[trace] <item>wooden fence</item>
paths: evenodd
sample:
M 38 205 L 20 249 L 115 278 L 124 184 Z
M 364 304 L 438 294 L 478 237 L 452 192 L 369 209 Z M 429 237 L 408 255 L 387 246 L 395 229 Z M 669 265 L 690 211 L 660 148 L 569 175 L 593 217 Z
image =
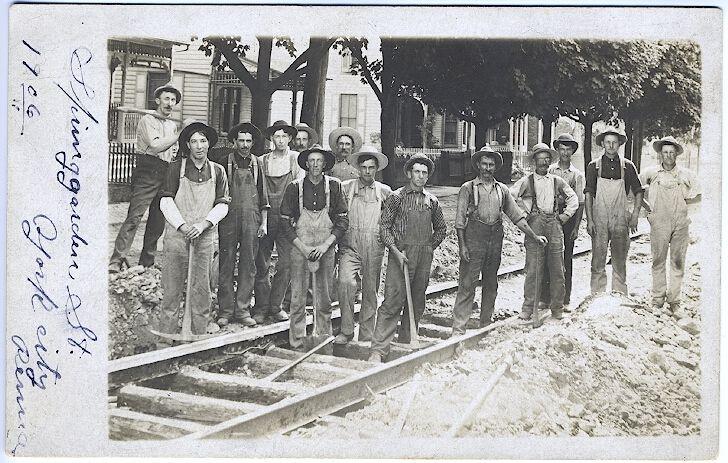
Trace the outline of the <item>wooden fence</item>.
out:
M 132 174 L 136 159 L 135 156 L 134 144 L 111 141 L 109 145 L 108 172 L 108 182 L 118 184 L 130 184 Z

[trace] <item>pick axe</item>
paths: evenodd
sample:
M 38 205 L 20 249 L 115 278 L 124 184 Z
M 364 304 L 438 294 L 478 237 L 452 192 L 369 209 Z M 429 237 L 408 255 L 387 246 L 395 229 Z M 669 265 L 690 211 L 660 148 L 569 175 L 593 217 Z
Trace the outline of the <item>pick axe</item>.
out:
M 410 333 L 410 340 L 407 346 L 413 349 L 420 349 L 420 344 L 418 338 L 418 329 L 415 320 L 414 307 L 412 298 L 411 285 L 407 263 L 403 262 L 403 269 L 408 310 Z
M 185 305 L 183 316 L 181 333 L 164 333 L 151 329 L 150 332 L 155 335 L 171 340 L 181 342 L 192 342 L 211 338 L 217 336 L 217 334 L 193 334 L 191 327 L 192 323 L 191 304 L 191 284 L 193 257 L 195 247 L 194 242 L 190 241 L 187 278 L 186 286 Z

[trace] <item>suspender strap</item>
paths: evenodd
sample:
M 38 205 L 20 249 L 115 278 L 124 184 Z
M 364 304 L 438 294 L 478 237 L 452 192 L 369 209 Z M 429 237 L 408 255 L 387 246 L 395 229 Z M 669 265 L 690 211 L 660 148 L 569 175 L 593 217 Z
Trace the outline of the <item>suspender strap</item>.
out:
M 331 177 L 324 175 L 325 189 L 326 207 L 327 211 L 330 207 L 330 187 Z
M 302 213 L 303 209 L 303 179 L 297 181 L 298 185 L 299 198 L 299 214 Z
M 228 179 L 232 184 L 233 166 L 233 157 L 234 155 L 231 151 L 228 156 L 227 169 Z
M 534 174 L 532 173 L 533 174 L 529 174 L 528 180 L 530 189 L 533 196 L 532 203 L 531 212 L 538 211 L 537 198 L 535 186 Z
M 214 185 L 216 182 L 216 170 L 214 167 L 213 163 L 208 159 L 207 164 L 209 166 L 211 173 L 211 178 Z
M 182 158 L 181 163 L 180 173 L 179 177 L 180 179 L 184 178 L 184 176 L 186 168 L 186 164 L 187 158 Z
M 554 192 L 553 211 L 554 213 L 558 213 L 558 196 L 557 191 L 558 193 L 557 184 L 557 179 L 555 175 L 554 178 L 554 186 L 553 190 Z

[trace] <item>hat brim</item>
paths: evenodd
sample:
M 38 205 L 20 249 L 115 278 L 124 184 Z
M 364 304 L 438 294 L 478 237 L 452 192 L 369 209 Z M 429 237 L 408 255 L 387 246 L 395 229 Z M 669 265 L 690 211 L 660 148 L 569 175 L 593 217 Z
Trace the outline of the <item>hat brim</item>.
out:
M 502 167 L 503 163 L 502 155 L 495 151 L 484 151 L 480 150 L 473 154 L 471 158 L 471 162 L 475 170 L 478 171 L 478 165 L 481 158 L 485 156 L 489 156 L 494 158 L 496 163 L 496 171 Z
M 654 142 L 653 143 L 653 148 L 655 152 L 660 153 L 663 146 L 667 144 L 670 145 L 675 146 L 677 154 L 677 155 L 681 155 L 684 151 L 683 147 L 679 144 L 675 142 L 663 140 L 658 140 Z
M 333 150 L 337 146 L 337 141 L 342 135 L 346 135 L 352 138 L 354 145 L 353 152 L 357 152 L 361 149 L 363 142 L 361 135 L 357 131 L 352 128 L 348 127 L 340 127 L 333 130 L 329 135 L 328 139 L 330 148 Z
M 556 150 L 549 148 L 539 148 L 532 153 L 532 159 L 536 159 L 535 158 L 536 155 L 542 152 L 546 152 L 550 154 L 552 156 L 551 157 L 552 162 L 556 157 L 558 154 Z
M 603 142 L 604 137 L 607 135 L 615 135 L 617 136 L 619 140 L 620 146 L 625 144 L 627 140 L 627 139 L 626 135 L 613 131 L 606 131 L 596 136 L 596 140 L 597 145 L 601 146 Z
M 336 160 L 335 155 L 330 151 L 320 148 L 312 148 L 303 151 L 299 153 L 297 160 L 299 166 L 304 170 L 308 171 L 307 160 L 309 155 L 313 153 L 320 153 L 324 155 L 325 161 L 325 165 L 323 171 L 326 172 L 331 170 L 335 164 Z
M 380 152 L 372 151 L 361 151 L 351 154 L 348 158 L 349 164 L 355 167 L 359 167 L 359 160 L 360 156 L 366 155 L 370 155 L 376 158 L 378 163 L 378 167 L 377 171 L 382 171 L 387 167 L 388 163 L 388 159 L 386 155 Z
M 293 139 L 296 135 L 298 131 L 295 127 L 287 125 L 285 126 L 281 125 L 275 126 L 276 125 L 266 128 L 265 133 L 266 138 L 270 138 L 275 132 L 279 130 L 283 130 Z
M 434 162 L 430 159 L 426 157 L 418 157 L 414 158 L 410 157 L 405 163 L 403 169 L 405 176 L 410 169 L 412 165 L 416 163 L 420 163 L 428 165 L 428 177 L 432 176 L 434 172 L 435 166 Z
M 228 140 L 232 142 L 236 140 L 238 133 L 242 132 L 247 133 L 251 133 L 255 142 L 260 139 L 261 139 L 262 135 L 261 131 L 254 125 L 250 123 L 242 123 L 234 126 L 229 129 L 227 136 Z
M 161 93 L 167 91 L 175 94 L 177 99 L 176 104 L 180 103 L 182 98 L 181 93 L 178 89 L 169 86 L 167 87 L 158 88 L 154 93 L 155 99 L 160 97 Z
M 183 128 L 178 137 L 179 149 L 183 154 L 189 154 L 190 151 L 187 145 L 192 135 L 197 132 L 203 132 L 208 140 L 210 149 L 216 145 L 218 141 L 218 134 L 213 128 L 201 122 L 195 122 Z
M 314 144 L 319 143 L 319 138 L 317 133 L 313 128 L 309 127 L 300 127 L 296 128 L 296 135 L 294 135 L 294 139 L 295 137 L 299 131 L 303 131 L 308 133 L 309 137 L 309 145 L 313 145 Z
M 571 145 L 573 148 L 574 153 L 578 150 L 579 144 L 578 142 L 569 140 L 558 140 L 558 139 L 553 141 L 552 145 L 555 150 L 558 150 L 559 145 Z

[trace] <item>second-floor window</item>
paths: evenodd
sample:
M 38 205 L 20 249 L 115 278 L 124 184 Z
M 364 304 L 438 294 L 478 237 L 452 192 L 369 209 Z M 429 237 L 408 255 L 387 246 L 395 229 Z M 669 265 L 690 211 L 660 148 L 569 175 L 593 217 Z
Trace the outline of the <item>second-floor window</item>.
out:
M 341 94 L 340 96 L 339 127 L 348 127 L 357 128 L 357 94 Z

